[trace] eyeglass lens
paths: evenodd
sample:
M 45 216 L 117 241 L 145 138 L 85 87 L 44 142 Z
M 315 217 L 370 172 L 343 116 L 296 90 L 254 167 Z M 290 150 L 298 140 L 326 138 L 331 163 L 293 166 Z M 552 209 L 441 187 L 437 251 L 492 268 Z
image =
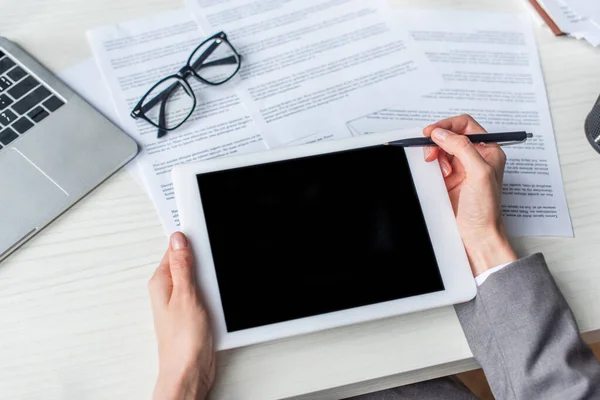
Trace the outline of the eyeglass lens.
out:
M 190 67 L 194 69 L 198 75 L 208 82 L 215 84 L 220 84 L 231 78 L 238 70 L 240 62 L 239 58 L 229 43 L 221 38 L 215 38 L 205 43 L 194 52 L 190 59 Z
M 158 84 L 151 90 L 145 98 L 142 107 L 146 116 L 157 126 L 163 127 L 167 129 L 173 129 L 180 125 L 193 111 L 194 105 L 193 93 L 188 93 L 189 89 L 175 77 L 169 78 Z

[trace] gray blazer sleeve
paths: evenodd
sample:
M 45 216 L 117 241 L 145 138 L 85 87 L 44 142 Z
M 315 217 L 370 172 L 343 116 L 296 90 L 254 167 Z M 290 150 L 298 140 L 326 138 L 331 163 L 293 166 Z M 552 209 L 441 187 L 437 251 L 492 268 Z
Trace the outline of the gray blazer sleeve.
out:
M 543 255 L 537 254 L 517 261 L 490 276 L 478 289 L 478 295 L 472 301 L 454 306 L 472 352 L 482 367 L 496 399 L 521 400 L 550 399 L 600 399 L 600 366 L 590 349 L 581 338 L 573 314 L 549 272 Z

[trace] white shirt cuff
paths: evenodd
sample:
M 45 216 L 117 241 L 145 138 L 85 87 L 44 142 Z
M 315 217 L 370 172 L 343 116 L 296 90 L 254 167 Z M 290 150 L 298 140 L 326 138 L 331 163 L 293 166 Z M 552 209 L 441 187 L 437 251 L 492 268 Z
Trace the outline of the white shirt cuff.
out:
M 512 263 L 513 262 L 509 262 L 509 263 L 504 264 L 494 267 L 475 277 L 475 281 L 477 286 L 481 286 L 490 275 L 501 270 Z

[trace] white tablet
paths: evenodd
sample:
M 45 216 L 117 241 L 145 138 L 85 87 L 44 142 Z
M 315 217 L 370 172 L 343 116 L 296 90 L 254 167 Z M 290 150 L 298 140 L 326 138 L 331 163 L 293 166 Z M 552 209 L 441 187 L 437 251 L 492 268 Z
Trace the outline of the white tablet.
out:
M 172 172 L 182 231 L 188 236 L 196 257 L 198 282 L 212 316 L 217 349 L 225 349 L 467 301 L 474 297 L 476 289 L 438 164 L 424 162 L 421 148 L 407 149 L 381 145 L 388 141 L 421 134 L 420 130 L 409 130 L 287 148 L 240 156 L 216 159 L 176 167 Z

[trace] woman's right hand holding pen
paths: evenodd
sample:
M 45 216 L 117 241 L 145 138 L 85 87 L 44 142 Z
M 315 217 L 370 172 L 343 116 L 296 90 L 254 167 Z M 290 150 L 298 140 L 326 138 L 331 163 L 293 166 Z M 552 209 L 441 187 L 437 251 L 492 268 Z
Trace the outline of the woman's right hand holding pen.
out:
M 487 132 L 469 115 L 462 115 L 443 120 L 428 126 L 423 131 L 425 136 L 430 137 L 440 147 L 432 146 L 424 148 L 426 161 L 438 160 L 442 171 L 464 245 L 475 277 L 496 266 L 515 261 L 517 257 L 508 240 L 502 217 L 501 203 L 502 185 L 506 156 L 501 148 L 494 144 L 474 144 L 463 135 Z

